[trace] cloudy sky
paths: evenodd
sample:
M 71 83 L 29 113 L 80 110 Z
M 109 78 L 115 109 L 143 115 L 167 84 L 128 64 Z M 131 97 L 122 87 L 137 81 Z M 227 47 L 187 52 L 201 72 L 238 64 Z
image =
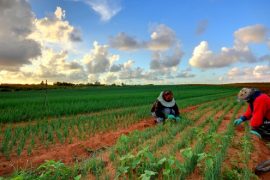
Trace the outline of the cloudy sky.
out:
M 169 0 L 70 0 L 0 0 L 0 83 L 39 83 L 47 79 L 49 83 L 60 81 L 79 83 L 91 83 L 96 81 L 109 84 L 115 83 L 140 84 L 153 83 L 158 84 L 211 83 L 251 82 L 270 82 L 270 0 L 264 0 Z

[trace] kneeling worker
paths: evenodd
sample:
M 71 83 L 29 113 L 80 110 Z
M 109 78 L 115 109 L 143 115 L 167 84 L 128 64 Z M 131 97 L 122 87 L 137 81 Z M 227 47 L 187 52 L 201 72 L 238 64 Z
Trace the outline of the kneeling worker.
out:
M 267 94 L 261 93 L 258 89 L 252 88 L 244 88 L 239 92 L 238 96 L 238 100 L 247 102 L 248 103 L 248 107 L 245 113 L 240 118 L 235 120 L 233 124 L 238 125 L 245 121 L 250 120 L 251 132 L 251 133 L 256 135 L 261 138 L 270 140 L 270 98 Z
M 160 123 L 165 121 L 165 119 L 174 120 L 177 122 L 181 121 L 180 120 L 179 113 L 179 109 L 173 97 L 173 95 L 172 91 L 168 90 L 161 92 L 156 101 L 153 105 L 151 111 L 151 112 L 157 123 Z

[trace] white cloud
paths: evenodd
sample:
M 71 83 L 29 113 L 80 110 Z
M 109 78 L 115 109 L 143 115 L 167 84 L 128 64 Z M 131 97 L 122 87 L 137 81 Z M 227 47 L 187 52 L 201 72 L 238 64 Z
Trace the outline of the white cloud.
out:
M 66 51 L 55 52 L 54 50 L 50 49 L 43 49 L 42 55 L 41 57 L 37 59 L 32 61 L 32 65 L 25 66 L 21 68 L 21 72 L 28 74 L 31 79 L 31 77 L 36 81 L 40 81 L 37 79 L 47 79 L 50 81 L 63 81 L 82 82 L 86 80 L 87 75 L 83 67 L 80 62 L 75 60 L 68 62 L 67 60 L 68 56 L 68 52 Z
M 262 43 L 266 42 L 267 38 L 268 29 L 265 26 L 261 25 L 257 24 L 259 25 L 248 26 L 243 28 L 238 29 L 235 33 L 234 31 L 235 41 L 235 46 L 239 48 L 245 47 L 247 44 L 252 43 Z
M 12 83 L 16 84 L 24 82 L 25 83 L 33 83 L 32 79 L 28 78 L 26 78 L 24 74 L 20 72 L 10 71 L 5 70 L 1 70 L 0 73 L 0 82 L 3 83 Z
M 35 59 L 31 60 L 31 64 L 22 66 L 19 70 L 15 73 L 8 71 L 0 71 L 2 78 L 2 82 L 15 83 L 38 83 L 44 80 L 48 80 L 50 83 L 58 81 L 62 81 L 78 83 L 87 81 L 87 74 L 81 64 L 81 62 L 76 60 L 70 61 L 67 60 L 69 52 L 65 51 L 56 52 L 52 49 L 43 48 L 41 56 Z
M 193 74 L 188 71 L 181 71 L 174 77 L 177 78 L 190 78 L 195 77 L 195 74 Z
M 170 70 L 170 68 L 174 68 L 179 65 L 180 62 L 183 55 L 183 53 L 177 40 L 175 32 L 167 26 L 163 24 L 159 24 L 154 26 L 153 26 L 151 35 L 149 41 L 139 41 L 134 37 L 130 36 L 123 32 L 119 33 L 116 37 L 111 37 L 109 41 L 110 47 L 120 50 L 128 51 L 142 49 L 147 49 L 152 51 L 152 58 L 150 64 L 150 69 L 155 70 Z M 112 72 L 120 69 L 120 67 L 113 66 Z
M 119 56 L 117 55 L 110 55 L 108 51 L 108 46 L 106 45 L 99 45 L 98 42 L 94 42 L 93 44 L 93 48 L 90 53 L 84 56 L 83 61 L 85 63 L 88 70 L 88 73 L 93 74 L 108 72 L 113 64 L 113 63 L 119 59 Z
M 253 75 L 257 78 L 262 78 L 267 76 L 268 77 L 268 81 L 269 81 L 270 73 L 270 66 L 257 65 L 254 69 L 253 71 Z
M 205 41 L 203 41 L 194 49 L 192 57 L 189 61 L 189 63 L 191 66 L 198 67 L 207 67 L 211 64 L 213 60 L 212 60 L 214 56 L 213 52 L 209 50 L 208 45 L 209 44 Z
M 119 78 L 122 79 L 141 79 L 145 78 L 144 70 L 142 68 L 138 67 L 137 67 L 133 69 L 129 68 L 130 69 L 124 69 L 124 70 L 120 72 Z
M 65 10 L 61 10 L 63 9 L 61 7 L 57 7 L 54 14 L 55 14 L 55 17 L 59 20 L 63 20 L 65 17 Z
M 123 63 L 123 67 L 126 69 L 128 69 L 132 68 L 132 67 L 134 63 L 134 61 L 132 60 L 128 60 L 127 62 Z
M 87 78 L 88 76 L 88 82 L 92 83 L 96 82 L 100 82 L 99 79 L 99 75 L 95 74 L 88 74 Z
M 234 62 L 237 57 L 238 57 L 237 52 L 234 52 L 232 49 L 222 48 L 222 52 L 219 54 L 215 54 L 208 48 L 208 44 L 206 41 L 202 41 L 194 50 L 192 56 L 189 61 L 189 64 L 194 67 L 204 68 L 223 67 L 228 65 Z
M 112 73 L 107 73 L 107 75 L 106 73 L 104 77 L 102 77 L 101 83 L 110 84 L 116 83 L 118 79 L 117 75 L 116 75 Z
M 54 16 L 50 17 L 45 17 L 41 19 L 35 19 L 34 23 L 35 25 L 36 30 L 29 36 L 30 38 L 40 42 L 42 44 L 46 46 L 51 43 L 58 44 L 59 44 L 63 47 L 71 46 L 72 42 L 77 42 L 82 40 L 81 37 L 80 31 L 71 25 L 70 25 L 68 21 L 64 20 L 65 16 L 65 12 L 61 7 L 57 7 L 55 11 Z
M 40 19 L 35 19 L 27 1 L 22 0 L 20 1 L 1 1 L 0 14 L 3 13 L 0 17 L 0 24 L 2 24 L 0 31 L 0 45 L 4 47 L 0 47 L 0 70 L 2 82 L 25 82 L 29 83 L 36 82 L 41 82 L 41 80 L 47 79 L 50 81 L 64 81 L 81 82 L 87 80 L 87 75 L 80 61 L 68 61 L 68 52 L 64 50 L 74 41 L 80 41 L 80 32 L 64 20 L 65 16 L 65 11 L 58 6 L 53 16 Z M 59 45 L 58 50 L 54 49 L 54 47 L 50 47 L 51 43 Z M 17 75 L 10 71 L 16 71 Z
M 175 33 L 172 29 L 167 26 L 163 24 L 160 24 L 153 27 L 151 35 L 151 39 L 148 41 L 140 41 L 133 37 L 128 35 L 123 32 L 114 37 L 110 38 L 110 46 L 117 49 L 122 50 L 137 50 L 141 48 L 147 49 L 152 51 L 152 59 L 150 63 L 150 69 L 157 70 L 161 70 L 167 69 L 178 66 L 184 53 L 181 51 L 179 43 L 177 41 Z M 172 56 L 167 54 L 172 53 Z
M 267 28 L 261 25 L 253 25 L 255 26 L 250 26 L 242 28 L 238 30 L 234 33 L 235 36 L 234 45 L 232 48 L 222 47 L 220 53 L 216 54 L 209 50 L 207 41 L 202 41 L 198 46 L 194 48 L 192 56 L 189 61 L 189 64 L 195 67 L 202 68 L 211 68 L 224 67 L 239 61 L 251 63 L 259 61 L 266 58 L 262 57 L 256 57 L 251 50 L 248 45 L 251 43 L 266 43 L 267 32 Z
M 150 36 L 150 40 L 148 41 L 137 40 L 136 38 L 126 34 L 126 33 L 122 32 L 115 36 L 110 38 L 109 41 L 110 46 L 113 48 L 126 51 L 142 49 L 147 49 L 153 51 L 165 51 L 173 47 L 177 44 L 177 40 L 175 32 L 169 27 L 163 24 L 158 24 L 152 28 L 152 31 Z
M 264 65 L 257 65 L 254 67 L 245 67 L 241 68 L 235 67 L 229 70 L 226 75 L 223 76 L 218 79 L 225 82 L 267 82 L 269 81 L 270 73 L 270 66 Z
M 104 21 L 108 21 L 114 16 L 120 12 L 122 8 L 120 2 L 122 1 L 118 0 L 80 0 L 82 1 L 90 6 L 91 8 L 92 9 L 101 16 L 101 20 Z
M 29 34 L 33 31 L 33 24 L 32 22 L 34 17 L 31 11 L 31 7 L 29 5 L 25 0 L 17 1 L 1 0 L 0 5 L 0 24 L 1 28 L 0 29 L 0 69 L 12 70 L 14 71 L 24 64 L 30 64 L 30 59 L 39 56 L 41 52 L 39 44 L 35 41 L 27 38 Z
M 150 63 L 150 69 L 156 70 L 167 69 L 172 68 L 178 66 L 180 62 L 183 55 L 183 53 L 180 48 L 181 47 L 177 46 L 172 50 L 172 55 L 168 55 L 163 52 L 153 52 L 152 57 L 152 59 Z
M 148 42 L 147 43 L 148 48 L 153 51 L 164 51 L 170 48 L 175 45 L 177 41 L 176 42 L 176 37 L 175 33 L 172 29 L 167 26 L 163 24 L 158 24 L 160 25 L 155 26 L 151 35 L 151 40 Z
M 120 33 L 114 37 L 112 37 L 109 39 L 109 43 L 111 47 L 120 50 L 129 51 L 133 50 L 137 50 L 141 48 L 143 48 L 144 45 L 135 38 L 130 36 L 123 32 Z
M 113 64 L 110 68 L 110 72 L 116 72 L 120 71 L 123 67 L 123 65 L 121 64 Z
M 227 74 L 228 74 L 229 77 L 238 76 L 245 75 L 245 72 L 244 71 L 239 69 L 240 68 L 235 67 L 231 69 L 230 69 Z

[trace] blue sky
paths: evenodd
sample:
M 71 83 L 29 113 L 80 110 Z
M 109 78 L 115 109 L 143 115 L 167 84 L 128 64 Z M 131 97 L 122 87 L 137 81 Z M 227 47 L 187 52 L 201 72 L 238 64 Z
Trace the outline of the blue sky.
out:
M 270 38 L 269 34 L 270 22 L 270 2 L 266 0 L 240 0 L 236 1 L 230 0 L 201 0 L 179 1 L 173 0 L 169 1 L 139 0 L 134 1 L 122 0 L 24 0 L 12 2 L 1 0 L 3 5 L 0 21 L 6 27 L 0 30 L 0 40 L 5 47 L 0 53 L 0 83 L 7 83 L 38 83 L 47 78 L 49 82 L 64 81 L 79 83 L 93 82 L 98 81 L 109 84 L 113 83 L 144 84 L 152 83 L 159 84 L 208 83 L 255 82 L 269 82 L 270 76 Z M 12 30 L 14 36 L 9 35 Z M 19 12 L 20 16 L 13 12 Z

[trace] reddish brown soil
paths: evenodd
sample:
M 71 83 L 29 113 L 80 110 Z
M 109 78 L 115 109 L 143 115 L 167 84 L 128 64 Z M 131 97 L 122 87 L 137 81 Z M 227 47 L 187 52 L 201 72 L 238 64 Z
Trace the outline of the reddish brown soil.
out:
M 194 106 L 191 106 L 186 108 L 182 110 L 179 111 L 182 113 L 184 113 L 196 110 L 198 107 L 198 105 Z
M 109 132 L 97 134 L 86 141 L 78 141 L 71 144 L 67 144 L 61 145 L 59 144 L 49 149 L 42 149 L 34 150 L 31 156 L 27 156 L 25 151 L 19 158 L 15 155 L 11 156 L 11 160 L 6 160 L 5 156 L 0 156 L 0 175 L 8 174 L 12 172 L 17 168 L 25 168 L 36 167 L 40 164 L 47 160 L 60 160 L 65 163 L 69 164 L 77 160 L 81 160 L 90 155 L 89 149 L 94 150 L 113 145 L 119 137 L 123 134 L 127 134 L 135 130 L 140 130 L 144 129 L 148 127 L 154 126 L 155 122 L 152 118 L 151 118 L 140 121 L 142 122 L 134 124 L 129 127 L 125 129 L 121 129 L 117 131 L 113 132 Z
M 110 151 L 109 153 L 109 151 L 105 151 L 101 154 L 101 158 L 106 164 L 105 171 L 107 176 L 108 174 L 110 178 L 110 179 L 114 179 L 116 172 L 115 167 L 113 165 L 112 161 L 109 160 Z M 85 179 L 93 179 L 91 178 L 89 178 L 88 177 Z M 90 172 L 89 174 L 91 175 Z M 93 178 L 94 179 L 95 179 L 97 178 Z
M 28 154 L 24 150 L 20 157 L 17 157 L 17 155 L 13 154 L 10 156 L 10 160 L 7 160 L 2 154 L 0 157 L 0 175 L 7 175 L 11 173 L 15 170 L 21 169 L 34 168 L 41 164 L 46 160 L 60 160 L 67 164 L 72 164 L 73 162 L 82 160 L 91 155 L 91 151 L 90 153 L 89 150 L 98 150 L 98 149 L 114 145 L 119 137 L 123 134 L 128 134 L 135 130 L 142 130 L 146 128 L 151 127 L 155 125 L 153 118 L 148 118 L 130 126 L 130 127 L 124 129 L 120 129 L 116 131 L 111 131 L 103 133 L 99 133 L 85 141 L 77 140 L 71 144 L 66 143 L 64 144 L 57 144 L 52 147 L 48 149 L 40 148 L 33 150 L 30 156 L 26 155 Z M 188 112 L 196 109 L 199 106 L 193 106 L 182 110 L 181 113 Z
M 253 135 L 252 140 L 254 146 L 254 150 L 251 155 L 251 159 L 249 165 L 249 167 L 253 169 L 260 163 L 267 160 L 270 160 L 270 148 L 268 147 L 267 146 L 265 142 L 258 138 L 254 136 Z M 270 178 L 270 172 L 269 172 L 259 175 L 260 179 L 269 180 Z

